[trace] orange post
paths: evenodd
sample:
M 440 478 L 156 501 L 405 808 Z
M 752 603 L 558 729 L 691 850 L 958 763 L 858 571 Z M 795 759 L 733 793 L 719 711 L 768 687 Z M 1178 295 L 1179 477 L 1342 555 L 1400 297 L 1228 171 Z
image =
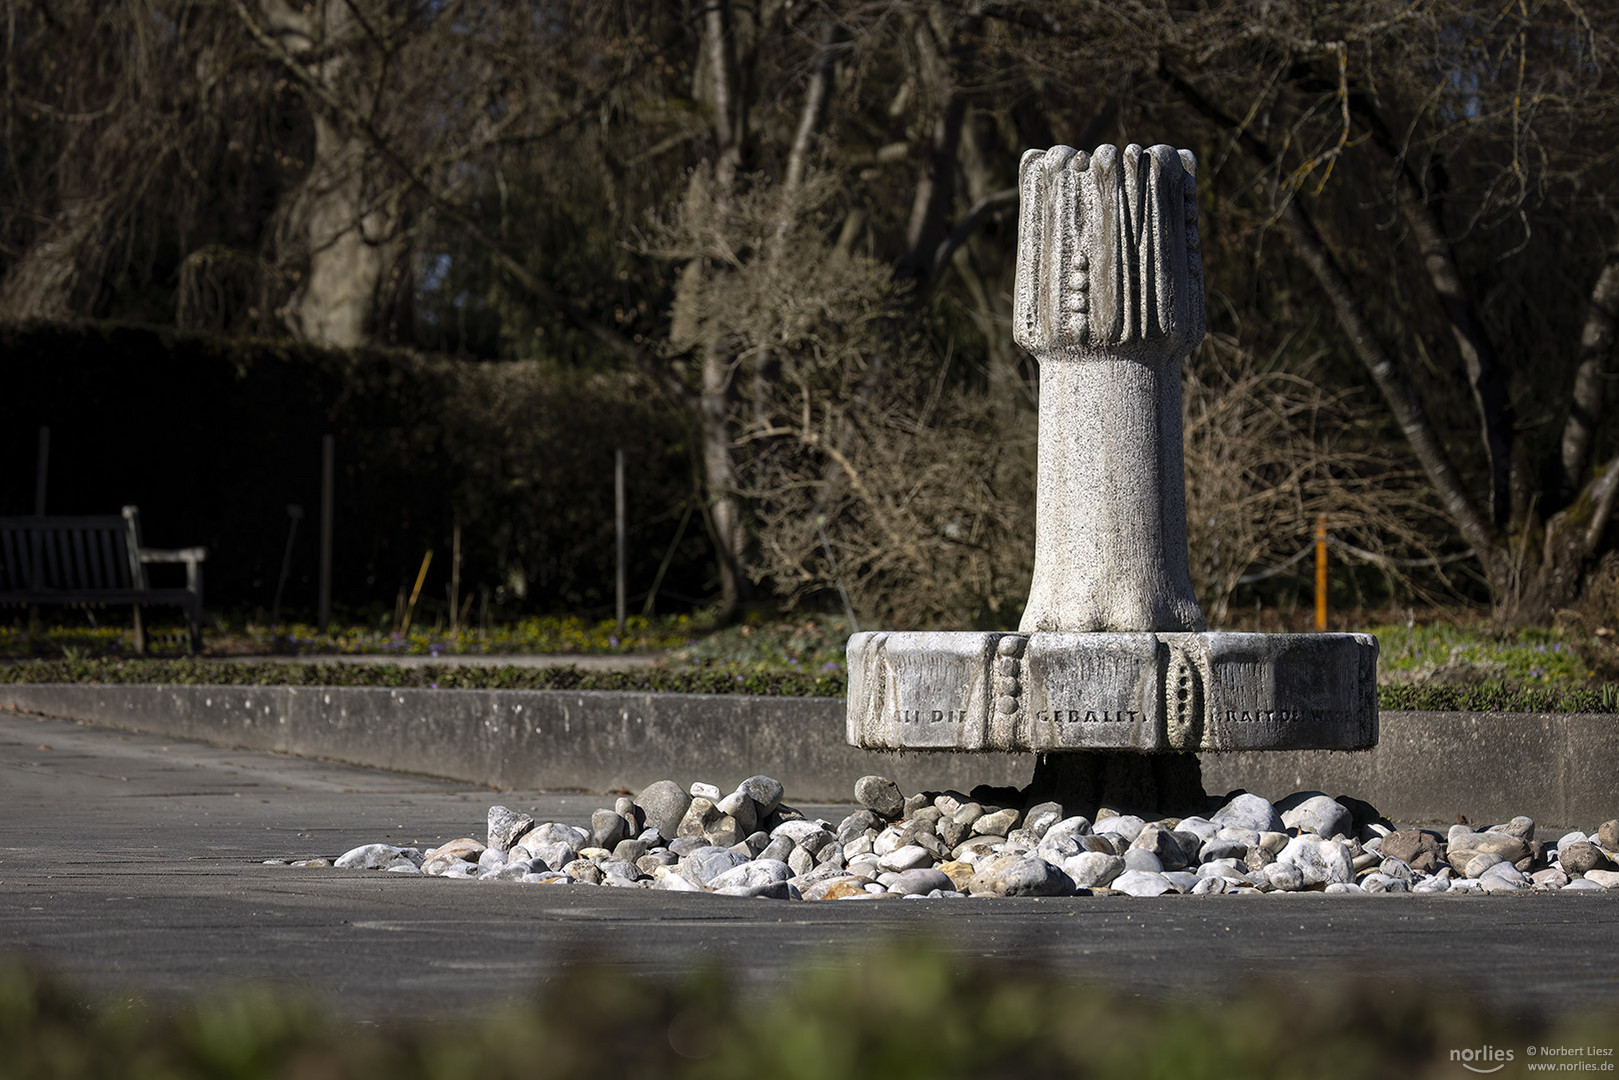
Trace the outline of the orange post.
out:
M 1318 632 L 1327 630 L 1327 533 L 1324 515 L 1318 515 L 1316 530 L 1315 591 L 1314 629 Z

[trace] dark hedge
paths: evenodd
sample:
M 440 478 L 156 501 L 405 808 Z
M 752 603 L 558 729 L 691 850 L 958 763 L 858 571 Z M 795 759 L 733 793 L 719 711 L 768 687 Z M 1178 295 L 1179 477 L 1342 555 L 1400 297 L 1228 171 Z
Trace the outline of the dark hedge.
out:
M 77 683 L 100 684 L 360 686 L 448 689 L 585 690 L 813 697 L 842 697 L 846 689 L 842 674 L 813 675 L 788 672 L 743 672 L 718 668 L 657 669 L 632 671 L 586 671 L 572 666 L 543 668 L 512 666 L 494 667 L 449 665 L 232 663 L 202 660 L 68 660 L 27 662 L 0 668 L 0 683 Z
M 668 595 L 702 597 L 713 568 L 706 533 L 697 522 L 675 537 L 693 483 L 684 422 L 633 372 L 582 373 L 541 361 L 487 362 L 385 349 L 335 350 L 287 341 L 245 340 L 116 323 L 0 325 L 7 423 L 0 426 L 0 515 L 33 514 L 38 427 L 51 427 L 47 510 L 64 515 L 115 514 L 127 503 L 140 506 L 146 543 L 155 547 L 208 546 L 204 599 L 209 609 L 251 613 L 271 607 L 287 541 L 290 503 L 303 507 L 282 608 L 286 620 L 311 618 L 316 603 L 322 436 L 336 436 L 333 600 L 344 610 L 392 613 L 399 588 L 411 585 L 427 548 L 436 549 L 416 622 L 431 622 L 445 603 L 453 522 L 459 517 L 462 534 L 462 598 L 500 589 L 507 613 L 576 611 L 611 605 L 614 574 L 614 449 L 625 448 L 632 592 L 649 586 L 673 544 L 660 610 L 683 610 Z

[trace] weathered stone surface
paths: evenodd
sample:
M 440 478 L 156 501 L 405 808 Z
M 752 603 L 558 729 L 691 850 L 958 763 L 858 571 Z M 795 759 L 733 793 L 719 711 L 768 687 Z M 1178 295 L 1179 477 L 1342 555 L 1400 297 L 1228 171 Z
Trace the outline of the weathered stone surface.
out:
M 1405 862 L 1417 873 L 1432 873 L 1437 867 L 1440 854 L 1440 844 L 1438 838 L 1431 833 L 1420 829 L 1402 829 L 1383 837 L 1380 846 L 1381 853 L 1387 857 Z
M 612 848 L 612 858 L 621 859 L 631 863 L 636 863 L 650 851 L 652 845 L 641 839 L 636 838 L 622 840 Z
M 1175 886 L 1160 873 L 1126 870 L 1111 881 L 1107 887 L 1121 893 L 1139 897 L 1157 896 L 1176 891 Z
M 678 828 L 692 801 L 691 795 L 672 780 L 661 780 L 649 785 L 636 797 L 635 803 L 642 811 L 649 827 L 656 828 L 664 838 L 673 838 L 678 835 Z
M 1507 833 L 1528 842 L 1533 840 L 1535 836 L 1535 823 L 1532 818 L 1525 816 L 1516 816 L 1511 821 L 1491 827 L 1486 831 Z
M 1160 858 L 1151 851 L 1132 847 L 1126 850 L 1122 856 L 1127 870 L 1143 872 L 1160 873 L 1164 872 L 1166 868 Z
M 1348 809 L 1326 795 L 1318 794 L 1305 799 L 1296 805 L 1281 812 L 1281 819 L 1286 827 L 1293 828 L 1329 839 L 1339 835 L 1350 836 L 1354 832 L 1352 815 Z
M 424 860 L 422 853 L 413 848 L 408 849 L 380 843 L 373 843 L 351 849 L 333 861 L 332 865 L 339 868 L 356 869 L 386 869 L 403 862 L 418 868 Z
M 919 845 L 911 844 L 898 848 L 880 857 L 879 864 L 885 871 L 906 871 L 920 867 L 931 866 L 935 860 L 927 850 Z
M 1093 852 L 1082 852 L 1065 859 L 1061 864 L 1062 869 L 1073 881 L 1076 887 L 1085 888 L 1106 887 L 1127 869 L 1124 859 L 1117 856 Z
M 1338 842 L 1302 835 L 1291 840 L 1278 856 L 1278 863 L 1296 869 L 1302 878 L 1304 885 L 1327 884 L 1353 881 L 1353 869 L 1346 847 Z
M 509 850 L 523 835 L 534 827 L 536 821 L 527 814 L 513 811 L 503 806 L 490 806 L 487 817 L 488 847 L 501 851 Z
M 1514 863 L 1530 856 L 1530 845 L 1522 839 L 1509 833 L 1495 832 L 1470 832 L 1464 825 L 1452 828 L 1447 845 L 1447 859 L 1454 867 L 1463 865 L 1474 856 L 1485 853 L 1499 855 L 1505 862 Z
M 1274 891 L 1295 891 L 1304 887 L 1305 883 L 1304 875 L 1298 867 L 1292 863 L 1284 863 L 1279 860 L 1264 866 L 1260 872 Z
M 970 829 L 973 835 L 997 835 L 1008 836 L 1021 816 L 1021 812 L 1013 807 L 990 813 L 986 813 L 974 820 Z
M 693 851 L 679 863 L 680 873 L 693 883 L 706 886 L 717 876 L 734 867 L 742 865 L 749 861 L 746 857 L 726 847 L 708 846 Z
M 978 863 L 967 890 L 973 896 L 1052 896 L 1071 895 L 1075 885 L 1068 876 L 1042 859 L 1023 856 L 993 856 Z
M 1023 826 L 1034 834 L 1037 840 L 1042 839 L 1051 826 L 1065 820 L 1064 810 L 1061 804 L 1055 802 L 1047 801 L 1028 807 L 1023 816 Z
M 1173 832 L 1156 825 L 1149 825 L 1144 828 L 1131 843 L 1131 849 L 1145 851 L 1155 855 L 1162 869 L 1174 871 L 1184 868 L 1187 864 L 1188 858 Z
M 1548 868 L 1533 873 L 1529 876 L 1534 884 L 1554 889 L 1560 888 L 1568 883 L 1570 879 L 1566 873 L 1556 868 Z
M 897 873 L 887 885 L 888 891 L 901 895 L 925 895 L 935 890 L 955 890 L 955 884 L 949 876 L 937 869 L 929 867 L 912 869 Z
M 1175 891 L 1183 894 L 1190 893 L 1200 879 L 1193 872 L 1185 870 L 1178 871 L 1165 871 L 1162 875 L 1165 881 L 1169 882 Z
M 904 798 L 897 785 L 892 780 L 885 777 L 872 775 L 860 778 L 856 783 L 854 791 L 857 801 L 877 816 L 891 820 L 900 817 L 904 808 Z
M 1583 880 L 1594 882 L 1602 886 L 1606 889 L 1614 889 L 1619 888 L 1619 871 L 1604 869 L 1594 869 L 1584 872 Z
M 1231 858 L 1239 860 L 1245 859 L 1250 849 L 1249 845 L 1241 842 L 1216 836 L 1206 841 L 1199 849 L 1198 859 L 1204 863 Z
M 653 888 L 662 891 L 703 892 L 702 887 L 679 873 L 666 873 L 655 877 Z
M 736 886 L 751 887 L 766 883 L 785 882 L 793 875 L 785 862 L 761 859 L 739 864 L 712 877 L 706 884 L 717 891 L 723 888 Z
M 1146 826 L 1145 820 L 1135 815 L 1126 814 L 1097 819 L 1092 828 L 1095 834 L 1107 834 L 1121 838 L 1126 845 L 1132 842 Z
M 848 843 L 868 830 L 880 828 L 884 822 L 869 810 L 863 808 L 847 816 L 839 825 L 836 832 L 836 837 L 839 843 Z
M 1559 867 L 1572 877 L 1587 874 L 1591 871 L 1613 869 L 1610 861 L 1599 847 L 1587 841 L 1578 841 L 1559 848 Z
M 591 846 L 606 848 L 610 850 L 628 837 L 629 827 L 623 816 L 614 810 L 598 809 L 591 814 Z
M 1286 827 L 1274 806 L 1263 797 L 1249 793 L 1244 793 L 1233 798 L 1211 815 L 1211 821 L 1218 825 L 1249 830 L 1257 833 L 1270 832 L 1280 832 Z
M 1603 849 L 1609 852 L 1619 852 L 1619 819 L 1607 820 L 1599 826 L 1596 835 L 1596 841 Z
M 469 837 L 463 837 L 445 843 L 424 853 L 427 858 L 443 855 L 458 857 L 467 861 L 475 862 L 487 845 Z
M 1360 749 L 1376 745 L 1375 638 L 1356 634 L 1094 633 L 862 632 L 849 639 L 848 742 L 870 748 L 1032 751 L 1125 750 L 1153 752 L 1274 749 Z
M 716 808 L 713 816 L 705 822 L 702 835 L 712 844 L 723 847 L 730 847 L 740 845 L 744 839 L 746 834 L 740 823 L 732 815 L 718 813 Z
M 701 795 L 692 798 L 673 835 L 680 838 L 705 837 L 709 826 L 721 816 L 712 801 Z
M 512 854 L 537 860 L 552 869 L 557 869 L 576 858 L 577 850 L 561 839 L 531 844 L 524 843 L 514 850 Z
M 1178 364 L 1203 335 L 1202 279 L 1196 224 L 1194 157 L 1165 146 L 1098 147 L 1093 155 L 1066 147 L 1025 153 L 1020 170 L 1021 203 L 1013 336 L 1041 362 L 1041 440 L 1037 460 L 1037 507 L 1063 507 L 1064 514 L 1036 513 L 1034 578 L 1021 629 L 1031 631 L 1201 630 L 1204 623 L 1187 575 Z M 1113 473 L 1127 473 L 1135 481 L 1125 489 Z
M 784 789 L 781 782 L 769 776 L 755 775 L 744 780 L 738 787 L 738 791 L 754 801 L 757 806 L 761 818 L 769 815 L 777 810 L 784 795 Z

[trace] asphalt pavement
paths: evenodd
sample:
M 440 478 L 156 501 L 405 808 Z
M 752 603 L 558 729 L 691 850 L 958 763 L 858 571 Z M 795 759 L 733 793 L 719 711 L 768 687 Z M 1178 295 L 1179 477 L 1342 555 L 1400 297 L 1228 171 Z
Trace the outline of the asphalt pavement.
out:
M 1221 999 L 1247 981 L 1282 978 L 1309 985 L 1354 976 L 1412 982 L 1435 992 L 1478 995 L 1514 1012 L 1556 1014 L 1619 1004 L 1619 894 L 1458 897 L 1332 897 L 1320 896 L 911 900 L 799 903 L 603 888 L 426 879 L 384 873 L 261 865 L 265 859 L 330 856 L 367 841 L 426 846 L 483 831 L 487 807 L 495 802 L 579 825 L 611 796 L 485 790 L 433 779 L 0 713 L 0 954 L 33 955 L 100 995 L 184 996 L 247 978 L 321 995 L 353 1021 L 441 1018 L 477 1013 L 520 999 L 572 958 L 601 957 L 637 975 L 669 975 L 709 962 L 764 988 L 785 984 L 810 965 L 860 966 L 874 943 L 922 935 L 958 956 L 1036 965 L 1128 995 Z M 803 807 L 835 821 L 848 807 Z

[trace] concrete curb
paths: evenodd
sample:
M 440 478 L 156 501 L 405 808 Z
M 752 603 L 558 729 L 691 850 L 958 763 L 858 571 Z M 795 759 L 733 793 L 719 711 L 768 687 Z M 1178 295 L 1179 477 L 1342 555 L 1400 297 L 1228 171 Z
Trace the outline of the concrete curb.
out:
M 849 801 L 855 779 L 872 772 L 890 775 L 907 791 L 991 784 L 1023 785 L 1032 774 L 1033 755 L 863 751 L 845 744 L 845 705 L 841 699 L 573 691 L 437 690 L 411 688 L 9 684 L 0 687 L 0 708 L 212 743 L 445 777 L 497 788 L 602 791 L 637 790 L 658 779 L 705 780 L 727 787 L 756 772 L 776 776 L 799 801 Z M 1215 794 L 1242 787 L 1273 799 L 1303 789 L 1365 798 L 1396 821 L 1454 821 L 1458 814 L 1484 826 L 1524 813 L 1543 824 L 1589 827 L 1619 815 L 1619 717 L 1610 715 L 1383 712 L 1379 746 L 1369 751 L 1275 751 L 1201 755 L 1205 788 Z
M 1024 785 L 1032 775 L 1032 755 L 959 755 L 918 752 L 878 753 L 847 746 L 842 699 L 581 691 L 439 690 L 415 688 L 10 684 L 0 687 L 0 707 L 131 730 L 454 779 L 504 789 L 636 791 L 659 779 L 702 780 L 726 787 L 760 772 L 782 780 L 791 798 L 803 801 L 851 802 L 855 780 L 871 773 L 889 775 L 909 791 L 982 783 Z

